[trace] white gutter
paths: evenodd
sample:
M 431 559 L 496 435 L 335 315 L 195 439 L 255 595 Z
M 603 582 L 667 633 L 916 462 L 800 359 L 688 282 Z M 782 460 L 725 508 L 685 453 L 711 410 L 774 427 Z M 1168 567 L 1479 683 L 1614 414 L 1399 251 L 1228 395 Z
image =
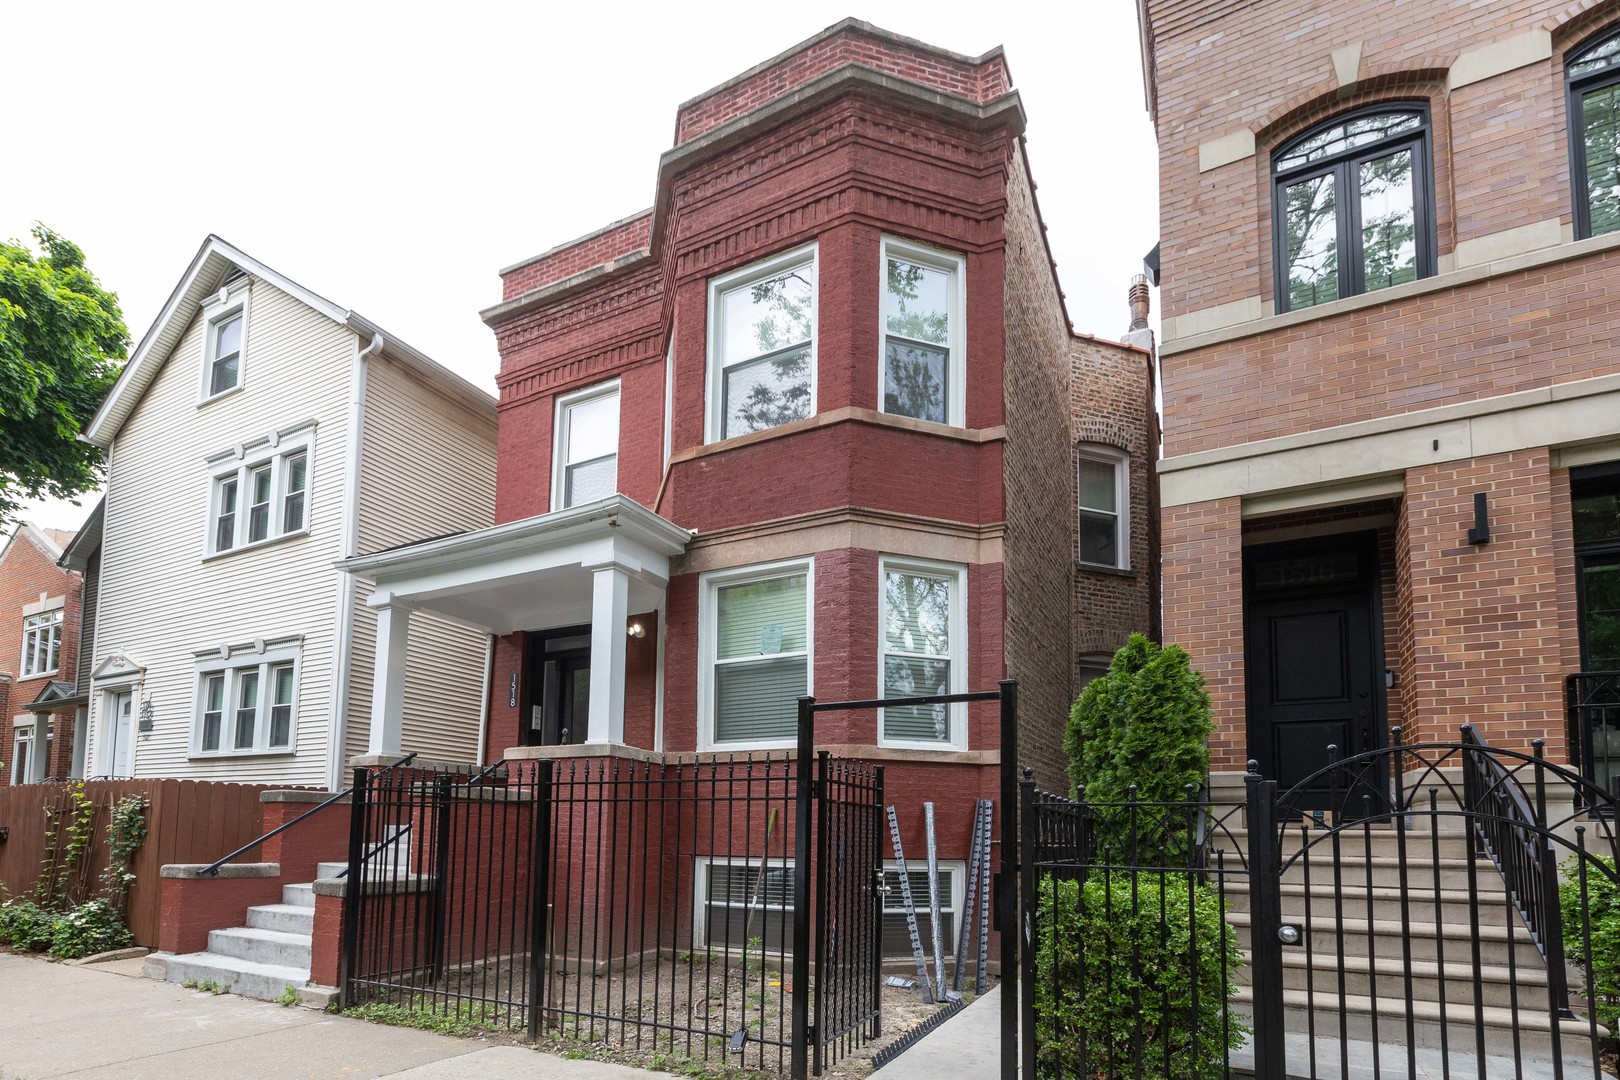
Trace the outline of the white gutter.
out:
M 353 631 L 358 584 L 352 575 L 339 572 L 338 576 L 337 615 L 334 649 L 332 722 L 329 727 L 327 781 L 329 791 L 339 791 L 343 788 L 352 666 Z M 340 546 L 342 559 L 357 555 L 361 459 L 363 444 L 364 401 L 366 392 L 366 359 L 381 352 L 385 343 L 381 333 L 374 333 L 366 346 L 356 349 L 352 362 L 346 435 L 344 500 Z

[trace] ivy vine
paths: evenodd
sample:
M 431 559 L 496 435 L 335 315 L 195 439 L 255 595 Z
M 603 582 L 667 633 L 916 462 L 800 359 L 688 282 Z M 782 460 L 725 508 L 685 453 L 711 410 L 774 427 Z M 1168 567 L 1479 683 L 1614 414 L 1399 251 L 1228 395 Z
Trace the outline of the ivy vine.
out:
M 116 910 L 123 911 L 129 889 L 136 877 L 130 866 L 134 853 L 144 844 L 148 831 L 145 812 L 150 802 L 145 795 L 137 793 L 125 796 L 111 807 L 107 835 L 109 862 L 101 877 L 104 894 Z

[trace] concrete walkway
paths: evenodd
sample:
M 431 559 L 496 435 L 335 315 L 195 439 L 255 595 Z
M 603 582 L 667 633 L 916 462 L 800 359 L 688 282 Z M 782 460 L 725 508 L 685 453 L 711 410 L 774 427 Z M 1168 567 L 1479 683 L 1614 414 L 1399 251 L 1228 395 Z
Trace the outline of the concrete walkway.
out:
M 224 1078 L 307 1080 L 395 1077 L 411 1080 L 674 1080 L 667 1074 L 602 1063 L 563 1059 L 522 1048 L 368 1023 L 327 1014 L 224 995 L 213 995 L 138 977 L 140 961 L 81 967 L 54 964 L 35 958 L 0 954 L 0 1016 L 7 1018 L 0 1041 L 0 1080 L 45 1080 L 57 1077 L 91 1080 L 217 1080 Z
M 997 1080 L 1000 1074 L 1000 1001 L 1003 987 L 997 986 L 965 1008 L 879 1070 L 874 1080 Z

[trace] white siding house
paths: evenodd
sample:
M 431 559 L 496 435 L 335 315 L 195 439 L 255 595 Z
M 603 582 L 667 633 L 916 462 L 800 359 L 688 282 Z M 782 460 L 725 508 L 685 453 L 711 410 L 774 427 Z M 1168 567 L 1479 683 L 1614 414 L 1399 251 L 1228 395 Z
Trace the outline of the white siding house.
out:
M 322 786 L 341 783 L 352 750 L 365 745 L 376 616 L 362 603 L 367 585 L 334 568 L 341 558 L 487 524 L 494 520 L 495 400 L 359 316 L 322 298 L 214 236 L 204 244 L 86 431 L 107 456 L 108 474 L 86 757 L 88 775 L 158 776 Z M 422 675 L 407 692 L 408 739 L 426 758 L 476 760 L 488 651 L 487 635 L 443 620 L 424 620 L 410 659 Z

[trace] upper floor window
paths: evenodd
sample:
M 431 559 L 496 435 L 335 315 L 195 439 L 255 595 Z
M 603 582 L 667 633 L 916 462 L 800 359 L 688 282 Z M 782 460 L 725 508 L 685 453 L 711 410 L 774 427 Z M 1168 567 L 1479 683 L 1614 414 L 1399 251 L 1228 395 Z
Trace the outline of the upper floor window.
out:
M 206 401 L 240 387 L 247 314 L 248 280 L 243 276 L 203 302 L 204 324 L 204 364 L 202 400 Z
M 1128 514 L 1129 472 L 1128 457 L 1119 451 L 1098 447 L 1084 451 L 1078 456 L 1077 487 L 1079 558 L 1082 563 L 1123 569 L 1129 567 Z
M 52 673 L 58 669 L 64 610 L 58 609 L 29 616 L 24 621 L 21 677 L 25 678 Z
M 700 741 L 708 748 L 791 745 L 796 735 L 797 699 L 810 693 L 813 637 L 811 566 L 808 560 L 704 575 L 700 589 L 700 714 L 706 718 Z
M 554 452 L 553 509 L 558 510 L 608 497 L 617 490 L 617 462 L 620 409 L 619 383 L 613 382 L 559 398 Z
M 281 439 L 276 447 L 262 444 L 239 459 L 233 454 L 225 461 L 216 463 L 212 481 L 208 554 L 217 554 L 307 531 L 310 445 L 307 431 L 299 438 Z
M 816 361 L 815 356 L 817 249 L 812 244 L 714 279 L 709 285 L 708 441 L 717 441 L 807 418 L 815 412 Z
M 1620 229 L 1620 28 L 1609 28 L 1601 38 L 1574 51 L 1566 61 L 1571 134 L 1575 222 L 1577 239 L 1600 235 Z
M 1428 117 L 1423 106 L 1405 104 L 1361 110 L 1310 130 L 1275 152 L 1272 160 L 1276 279 L 1276 308 L 1279 313 L 1408 282 L 1434 273 L 1434 242 Z
M 880 375 L 881 411 L 942 424 L 964 425 L 965 371 L 963 348 L 964 275 L 962 258 L 886 238 L 883 242 L 885 292 L 883 302 L 883 350 Z

